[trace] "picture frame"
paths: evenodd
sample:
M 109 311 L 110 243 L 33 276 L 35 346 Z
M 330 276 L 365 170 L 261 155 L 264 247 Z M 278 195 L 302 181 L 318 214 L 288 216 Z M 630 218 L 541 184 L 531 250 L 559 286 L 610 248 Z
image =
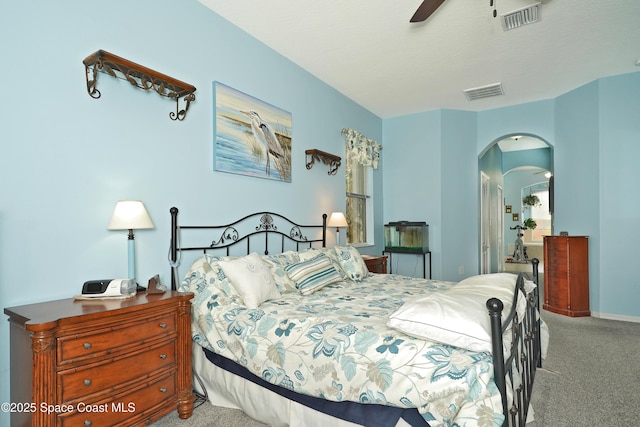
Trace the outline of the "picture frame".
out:
M 505 213 L 512 213 L 512 205 L 506 205 L 505 208 Z
M 224 172 L 268 179 L 291 183 L 292 123 L 291 113 L 218 82 L 213 82 L 214 108 L 214 170 Z
M 512 215 L 512 219 L 514 222 L 518 222 L 519 220 L 519 214 L 517 213 L 513 213 Z

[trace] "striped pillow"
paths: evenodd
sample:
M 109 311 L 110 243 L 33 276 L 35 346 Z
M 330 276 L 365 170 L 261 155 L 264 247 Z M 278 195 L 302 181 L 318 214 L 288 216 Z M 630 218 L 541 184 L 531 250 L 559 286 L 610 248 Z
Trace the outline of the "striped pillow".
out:
M 309 260 L 296 263 L 285 266 L 284 269 L 295 284 L 296 288 L 304 295 L 308 295 L 316 291 L 329 284 L 337 282 L 342 279 L 340 274 L 334 267 L 329 258 L 325 254 L 321 254 L 316 257 Z

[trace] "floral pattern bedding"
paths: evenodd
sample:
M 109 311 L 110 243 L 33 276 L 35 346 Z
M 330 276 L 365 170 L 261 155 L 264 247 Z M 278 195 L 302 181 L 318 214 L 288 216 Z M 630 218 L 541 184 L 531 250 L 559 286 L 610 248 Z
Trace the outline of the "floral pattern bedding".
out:
M 502 426 L 503 418 L 500 394 L 493 380 L 492 359 L 490 353 L 479 353 L 411 337 L 388 327 L 387 318 L 408 299 L 430 292 L 440 292 L 452 287 L 456 283 L 388 275 L 372 274 L 358 282 L 347 279 L 329 285 L 310 295 L 303 295 L 294 289 L 283 292 L 281 298 L 264 302 L 258 308 L 248 309 L 234 292 L 221 269 L 216 267 L 216 259 L 206 255 L 192 266 L 181 285 L 180 290 L 194 292 L 192 335 L 197 343 L 238 363 L 268 382 L 302 393 L 334 401 L 352 401 L 403 407 L 416 407 L 431 426 Z

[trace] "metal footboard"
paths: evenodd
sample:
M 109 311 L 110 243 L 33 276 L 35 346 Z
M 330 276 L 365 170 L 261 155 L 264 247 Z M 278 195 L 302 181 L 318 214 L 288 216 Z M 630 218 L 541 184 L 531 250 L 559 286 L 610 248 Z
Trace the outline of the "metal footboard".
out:
M 519 273 L 516 283 L 516 290 L 510 313 L 502 321 L 503 302 L 496 298 L 491 298 L 486 302 L 491 322 L 493 359 L 494 361 L 494 379 L 502 397 L 503 412 L 505 416 L 504 426 L 517 427 L 525 426 L 537 367 L 541 367 L 541 348 L 538 283 L 538 269 L 539 261 L 536 257 L 532 259 L 534 289 L 527 293 L 524 281 L 529 279 L 526 273 Z M 526 296 L 527 308 L 523 319 L 518 319 L 517 306 L 518 289 Z M 510 346 L 505 355 L 503 336 L 509 327 Z

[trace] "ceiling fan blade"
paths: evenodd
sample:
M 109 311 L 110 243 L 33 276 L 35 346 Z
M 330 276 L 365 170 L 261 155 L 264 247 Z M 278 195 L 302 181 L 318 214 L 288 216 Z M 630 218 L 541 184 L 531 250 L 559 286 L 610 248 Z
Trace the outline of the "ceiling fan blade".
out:
M 424 0 L 418 8 L 410 20 L 412 23 L 425 21 L 430 15 L 438 9 L 438 7 L 446 0 Z

